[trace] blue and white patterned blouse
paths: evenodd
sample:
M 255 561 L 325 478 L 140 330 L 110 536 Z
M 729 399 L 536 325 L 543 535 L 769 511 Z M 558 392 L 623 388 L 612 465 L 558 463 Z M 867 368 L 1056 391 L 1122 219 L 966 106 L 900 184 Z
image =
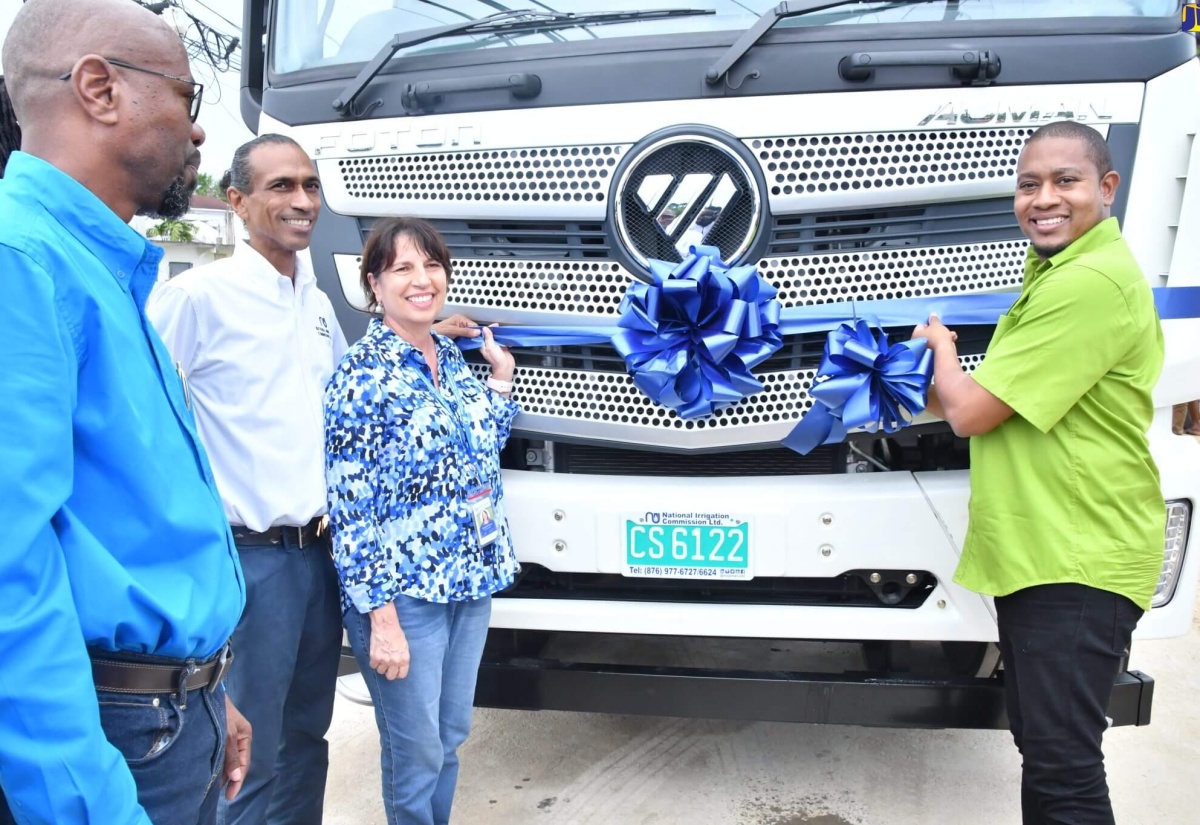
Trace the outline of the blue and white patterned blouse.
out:
M 471 372 L 457 347 L 447 338 L 434 334 L 439 372 L 439 390 L 433 390 L 431 373 L 421 352 L 375 318 L 363 338 L 349 348 L 327 387 L 325 398 L 326 473 L 334 555 L 342 586 L 344 611 L 352 607 L 363 613 L 388 604 L 401 594 L 436 603 L 479 599 L 510 586 L 518 569 L 504 512 L 499 456 L 520 406 L 485 387 Z M 491 485 L 499 534 L 495 541 L 479 547 L 466 494 L 481 483 Z M 468 421 L 475 437 L 475 455 L 462 427 Z

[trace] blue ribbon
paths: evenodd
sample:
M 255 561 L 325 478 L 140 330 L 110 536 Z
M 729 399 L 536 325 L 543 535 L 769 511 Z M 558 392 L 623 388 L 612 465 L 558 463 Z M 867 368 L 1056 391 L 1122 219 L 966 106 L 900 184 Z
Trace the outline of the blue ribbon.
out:
M 829 334 L 824 355 L 809 393 L 814 406 L 783 440 L 784 445 L 804 455 L 821 444 L 841 442 L 850 429 L 861 428 L 869 432 L 893 433 L 910 423 L 926 407 L 928 386 L 933 373 L 933 357 L 924 338 L 889 345 L 886 334 L 861 319 L 851 323 L 843 323 Z
M 988 293 L 839 303 L 781 308 L 774 288 L 751 264 L 732 268 L 722 262 L 715 247 L 695 246 L 681 264 L 651 260 L 651 283 L 633 282 L 622 299 L 617 326 L 497 327 L 492 334 L 501 345 L 526 347 L 610 344 L 622 355 L 636 385 L 654 400 L 685 418 L 704 417 L 760 391 L 763 385 L 750 371 L 780 349 L 784 335 L 829 331 L 825 352 L 810 394 L 815 404 L 782 443 L 803 454 L 820 445 L 842 441 L 850 428 L 891 433 L 903 427 L 925 408 L 933 361 L 923 339 L 890 345 L 881 328 L 916 326 L 935 313 L 947 327 L 995 324 L 1019 297 L 1018 293 Z M 1155 306 L 1162 321 L 1200 317 L 1200 287 L 1154 288 Z M 463 350 L 479 347 L 482 339 L 458 339 Z
M 925 408 L 933 369 L 932 354 L 923 338 L 889 346 L 882 326 L 912 326 L 926 322 L 930 314 L 936 314 L 947 327 L 996 323 L 1020 296 L 1015 293 L 946 296 L 868 302 L 872 323 L 861 320 L 841 324 L 829 333 L 824 355 L 809 393 L 815 404 L 781 442 L 802 455 L 821 445 L 842 442 L 850 429 L 892 433 L 907 425 Z M 1200 317 L 1200 287 L 1154 288 L 1155 307 L 1162 321 Z M 854 304 L 824 305 L 820 313 L 786 311 L 780 327 L 788 334 L 818 330 L 839 312 L 854 313 Z

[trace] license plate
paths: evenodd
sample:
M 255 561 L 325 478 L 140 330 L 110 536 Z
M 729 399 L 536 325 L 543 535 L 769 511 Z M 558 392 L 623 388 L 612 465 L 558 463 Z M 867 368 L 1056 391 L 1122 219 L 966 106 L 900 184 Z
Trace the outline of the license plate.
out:
M 635 577 L 728 580 L 748 580 L 754 577 L 750 556 L 749 521 L 725 514 L 648 512 L 625 518 L 625 550 L 623 575 Z

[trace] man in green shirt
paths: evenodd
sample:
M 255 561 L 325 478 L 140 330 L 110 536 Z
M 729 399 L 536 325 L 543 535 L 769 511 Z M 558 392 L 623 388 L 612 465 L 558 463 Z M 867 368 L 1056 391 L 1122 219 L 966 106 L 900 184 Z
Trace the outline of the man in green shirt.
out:
M 1151 394 L 1163 363 L 1163 339 L 1150 288 L 1109 213 L 1119 182 L 1104 139 L 1091 127 L 1070 121 L 1046 124 L 1031 136 L 1019 159 L 1014 212 L 1030 243 L 1021 296 L 998 324 L 983 363 L 970 375 L 959 366 L 954 334 L 933 317 L 913 333 L 928 340 L 935 366 L 929 409 L 970 440 L 971 478 L 969 524 L 955 581 L 995 600 L 1010 727 L 1023 759 L 1022 804 L 1024 823 L 1114 823 L 1100 748 L 1109 698 L 1136 623 L 1150 603 L 1162 565 L 1165 507 L 1146 435 L 1153 413 Z

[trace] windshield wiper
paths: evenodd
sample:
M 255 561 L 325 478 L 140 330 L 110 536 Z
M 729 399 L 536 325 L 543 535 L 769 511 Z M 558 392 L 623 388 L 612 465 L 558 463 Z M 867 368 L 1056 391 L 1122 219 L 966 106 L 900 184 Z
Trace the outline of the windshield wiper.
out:
M 715 85 L 723 78 L 737 61 L 742 57 L 781 19 L 795 17 L 843 6 L 865 4 L 871 0 L 786 0 L 764 14 L 706 71 L 705 79 L 708 84 Z M 928 2 L 936 0 L 898 0 L 874 11 L 882 11 L 894 8 Z
M 394 35 L 363 68 L 332 103 L 334 109 L 344 115 L 354 114 L 354 103 L 373 79 L 399 50 L 442 38 L 464 35 L 522 33 L 632 21 L 715 14 L 714 9 L 667 9 L 615 12 L 595 12 L 573 13 L 521 9 L 501 12 L 481 18 Z

